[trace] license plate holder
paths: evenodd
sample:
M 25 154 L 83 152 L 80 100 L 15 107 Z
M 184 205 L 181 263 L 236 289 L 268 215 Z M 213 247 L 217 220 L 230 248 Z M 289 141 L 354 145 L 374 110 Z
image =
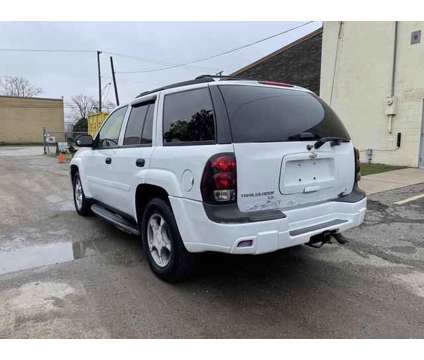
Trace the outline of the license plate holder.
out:
M 280 190 L 282 194 L 308 193 L 315 192 L 335 186 L 336 182 L 334 159 L 331 155 L 324 154 L 313 159 L 310 158 L 310 153 L 298 154 L 288 155 L 283 158 L 280 175 Z

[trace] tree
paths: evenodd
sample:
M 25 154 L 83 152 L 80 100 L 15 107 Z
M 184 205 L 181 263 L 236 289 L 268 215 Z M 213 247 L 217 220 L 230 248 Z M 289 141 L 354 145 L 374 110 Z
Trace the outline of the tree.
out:
M 71 99 L 72 103 L 71 105 L 73 109 L 72 113 L 74 114 L 74 119 L 87 119 L 89 114 L 89 113 L 94 112 L 95 101 L 92 97 L 80 94 L 81 95 L 72 96 Z
M 88 123 L 87 118 L 79 118 L 81 119 L 77 120 L 73 127 L 73 132 L 78 133 L 78 132 L 82 132 L 86 133 L 88 130 Z
M 87 119 L 90 113 L 94 113 L 98 111 L 98 102 L 92 97 L 81 94 L 71 97 L 72 117 L 74 120 Z M 115 106 L 114 102 L 108 101 L 102 105 L 102 111 L 106 112 L 110 112 Z
M 164 132 L 164 137 L 169 143 L 174 139 L 181 141 L 189 141 L 193 139 L 203 141 L 209 140 L 214 138 L 214 121 L 213 116 L 211 111 L 203 109 L 191 116 L 193 117 L 189 120 L 178 120 L 172 123 L 168 131 Z
M 102 105 L 102 112 L 106 112 L 109 113 L 116 107 L 115 103 L 111 101 L 107 101 L 103 100 Z M 94 104 L 95 104 L 94 108 L 97 112 L 98 108 L 98 100 L 95 100 Z
M 2 78 L 0 78 L 0 94 L 7 96 L 32 97 L 42 93 L 42 89 L 38 88 L 33 85 L 26 79 L 22 77 L 14 76 L 5 76 Z

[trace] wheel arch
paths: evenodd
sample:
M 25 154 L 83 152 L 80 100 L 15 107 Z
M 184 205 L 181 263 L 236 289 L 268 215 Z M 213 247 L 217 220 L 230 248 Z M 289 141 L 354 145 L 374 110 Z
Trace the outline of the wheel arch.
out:
M 71 164 L 70 169 L 70 173 L 71 181 L 75 180 L 74 179 L 74 175 L 75 177 L 76 172 L 80 171 L 79 170 L 78 166 L 75 164 Z
M 137 222 L 141 224 L 141 218 L 144 212 L 146 206 L 149 201 L 154 198 L 160 198 L 168 203 L 172 210 L 172 208 L 169 199 L 169 194 L 164 188 L 160 186 L 147 183 L 143 183 L 138 185 L 136 189 L 135 196 L 135 211 Z
M 78 171 L 80 178 L 84 191 L 84 193 L 87 198 L 91 198 L 92 196 L 90 189 L 88 185 L 88 180 L 86 179 L 84 171 L 81 160 L 79 158 L 75 159 L 75 156 L 70 165 L 69 173 L 71 180 L 72 185 L 76 171 L 77 173 Z

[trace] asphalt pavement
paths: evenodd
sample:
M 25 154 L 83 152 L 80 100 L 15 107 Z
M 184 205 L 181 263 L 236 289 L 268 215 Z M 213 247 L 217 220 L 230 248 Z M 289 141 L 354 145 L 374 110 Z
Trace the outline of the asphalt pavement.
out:
M 350 240 L 347 245 L 329 244 L 318 250 L 304 246 L 261 256 L 234 256 L 214 254 L 203 255 L 197 275 L 190 281 L 175 285 L 164 283 L 153 275 L 143 257 L 139 239 L 123 233 L 96 217 L 81 218 L 74 212 L 67 164 L 57 164 L 56 158 L 43 156 L 38 148 L 16 151 L 0 146 L 0 338 L 253 338 L 424 338 L 424 197 L 398 206 L 394 203 L 424 193 L 424 183 L 374 194 L 369 197 L 369 209 L 363 226 L 345 233 Z

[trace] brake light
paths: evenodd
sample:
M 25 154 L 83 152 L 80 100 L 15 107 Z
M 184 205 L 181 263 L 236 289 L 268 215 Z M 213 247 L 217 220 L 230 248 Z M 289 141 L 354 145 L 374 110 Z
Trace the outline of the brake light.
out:
M 355 162 L 355 180 L 356 184 L 360 179 L 361 177 L 360 168 L 360 155 L 359 151 L 355 146 L 354 150 Z
M 233 153 L 225 153 L 212 156 L 207 163 L 204 170 L 201 183 L 201 192 L 204 201 L 210 203 L 228 203 L 236 201 L 237 191 L 236 159 Z
M 287 83 L 272 81 L 259 81 L 260 85 L 261 84 L 276 86 L 289 87 L 293 87 L 295 86 Z
M 232 156 L 226 155 L 218 155 L 217 157 L 213 159 L 211 163 L 211 167 L 219 171 L 225 172 L 232 171 L 236 169 L 236 161 L 233 155 Z

